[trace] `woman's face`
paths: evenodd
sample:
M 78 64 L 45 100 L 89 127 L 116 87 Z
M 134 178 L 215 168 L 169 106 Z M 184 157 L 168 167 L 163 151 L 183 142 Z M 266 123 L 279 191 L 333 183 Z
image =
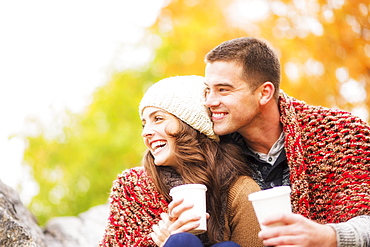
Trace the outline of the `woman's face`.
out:
M 154 158 L 154 161 L 157 166 L 170 166 L 175 167 L 177 164 L 177 159 L 174 153 L 175 147 L 175 138 L 166 133 L 175 133 L 179 128 L 179 119 L 174 116 L 166 111 L 156 107 L 147 107 L 143 110 L 142 119 L 143 128 L 142 135 L 144 143 L 150 151 Z

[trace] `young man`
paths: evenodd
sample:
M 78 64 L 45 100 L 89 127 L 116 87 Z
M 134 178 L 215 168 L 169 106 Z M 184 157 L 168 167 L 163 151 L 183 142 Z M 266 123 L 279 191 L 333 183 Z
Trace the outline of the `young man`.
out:
M 215 133 L 226 138 L 231 138 L 241 145 L 250 162 L 253 163 L 254 178 L 262 189 L 283 185 L 290 185 L 292 189 L 291 197 L 294 214 L 277 216 L 265 221 L 264 226 L 280 222 L 284 225 L 262 230 L 258 236 L 263 239 L 266 246 L 370 246 L 370 126 L 363 121 L 347 112 L 309 105 L 287 95 L 279 89 L 280 79 L 280 63 L 276 54 L 266 43 L 258 39 L 245 37 L 231 40 L 223 43 L 211 50 L 205 57 L 206 67 L 205 73 L 206 81 L 206 105 L 212 113 Z

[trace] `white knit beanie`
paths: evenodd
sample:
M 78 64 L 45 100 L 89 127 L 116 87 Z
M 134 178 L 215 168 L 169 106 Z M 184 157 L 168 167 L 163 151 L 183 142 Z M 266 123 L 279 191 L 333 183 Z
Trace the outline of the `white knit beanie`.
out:
M 218 136 L 213 132 L 213 124 L 210 118 L 209 109 L 204 105 L 205 99 L 204 95 L 205 91 L 204 77 L 200 76 L 191 75 L 189 76 L 177 76 L 164 79 L 152 85 L 143 96 L 139 106 L 139 112 L 141 119 L 144 108 L 151 106 L 160 108 L 172 114 L 202 133 L 203 133 L 212 139 L 218 140 Z

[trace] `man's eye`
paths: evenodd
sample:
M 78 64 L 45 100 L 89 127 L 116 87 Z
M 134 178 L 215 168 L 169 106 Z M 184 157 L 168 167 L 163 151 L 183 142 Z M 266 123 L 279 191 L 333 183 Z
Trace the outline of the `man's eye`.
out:
M 155 121 L 159 121 L 163 120 L 163 118 L 159 116 L 157 116 L 153 119 L 155 119 Z

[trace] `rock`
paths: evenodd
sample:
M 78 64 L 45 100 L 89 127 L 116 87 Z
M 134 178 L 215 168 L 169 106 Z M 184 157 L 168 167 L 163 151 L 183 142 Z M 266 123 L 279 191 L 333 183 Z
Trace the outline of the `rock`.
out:
M 108 203 L 107 205 L 102 205 L 96 206 L 81 214 L 77 217 L 61 217 L 53 218 L 47 222 L 45 230 L 46 242 L 48 247 L 61 247 L 65 246 L 72 247 L 81 247 L 86 246 L 97 247 L 98 241 L 102 239 L 109 211 Z
M 103 237 L 104 229 L 106 224 L 109 211 L 108 204 L 96 206 L 77 216 L 63 217 L 58 217 L 50 219 L 47 223 L 44 229 L 39 226 L 36 219 L 32 214 L 22 203 L 17 192 L 0 181 L 0 246 L 11 247 L 90 247 L 96 247 L 99 240 Z
M 27 208 L 25 208 L 20 199 L 18 193 L 11 188 L 0 181 L 0 246 L 12 247 L 27 246 L 35 246 L 42 247 L 46 246 L 43 231 L 38 225 L 36 219 Z

